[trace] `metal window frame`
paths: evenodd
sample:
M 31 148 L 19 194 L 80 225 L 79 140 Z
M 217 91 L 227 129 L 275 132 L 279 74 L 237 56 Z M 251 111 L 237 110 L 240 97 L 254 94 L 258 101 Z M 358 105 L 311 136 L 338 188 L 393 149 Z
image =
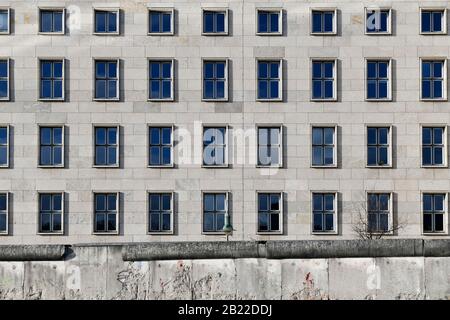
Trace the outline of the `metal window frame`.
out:
M 120 125 L 116 124 L 92 124 L 92 132 L 93 158 L 92 167 L 95 168 L 119 168 L 120 166 L 120 151 L 121 147 L 120 134 Z M 116 157 L 117 161 L 116 164 L 112 165 L 99 165 L 95 163 L 96 153 L 96 129 L 99 128 L 116 128 L 117 131 L 116 136 L 117 140 Z
M 201 34 L 204 36 L 228 36 L 229 34 L 229 8 L 227 7 L 219 8 L 221 7 L 202 7 L 202 27 Z M 225 15 L 224 20 L 224 31 L 222 32 L 205 32 L 205 12 L 222 13 L 226 14 Z M 217 26 L 213 26 L 214 28 Z
M 393 200 L 394 194 L 392 191 L 376 190 L 377 191 L 371 190 L 366 190 L 365 194 L 366 208 L 367 208 L 366 213 L 367 217 L 367 228 L 369 227 L 368 225 L 369 217 L 368 219 L 369 211 L 369 196 L 370 194 L 374 194 L 378 195 L 377 201 L 379 202 L 379 195 L 382 194 L 387 194 L 389 195 L 388 210 L 388 231 L 384 232 L 380 230 L 379 230 L 375 232 L 370 232 L 373 234 L 394 235 L 394 220 L 393 218 L 395 213 L 394 210 L 394 204 Z M 378 210 L 375 214 L 379 215 L 380 210 Z M 369 229 L 365 231 L 369 232 Z
M 65 35 L 66 27 L 66 8 L 64 7 L 50 7 L 44 6 L 42 7 L 38 7 L 38 34 L 41 35 Z M 41 31 L 42 23 L 42 14 L 41 16 L 42 11 L 62 12 L 62 31 L 54 32 L 56 31 L 49 31 L 51 32 L 45 31 Z
M 65 166 L 65 125 L 63 124 L 38 124 L 37 144 L 38 148 L 37 167 L 40 168 L 64 168 Z M 43 128 L 61 128 L 62 132 L 62 142 L 61 147 L 62 159 L 62 163 L 57 165 L 45 165 L 41 164 L 41 156 L 40 152 L 41 146 L 41 129 Z M 53 151 L 54 144 L 51 145 Z M 52 140 L 53 138 L 53 130 L 52 132 Z
M 7 145 L 7 163 L 3 165 L 0 165 L 0 169 L 8 169 L 10 166 L 10 131 L 10 125 L 8 124 L 0 124 L 0 128 L 6 128 L 7 132 L 7 142 L 6 147 Z
M 338 125 L 336 124 L 323 124 L 317 123 L 319 124 L 311 124 L 310 127 L 310 139 L 311 145 L 310 143 L 311 148 L 310 149 L 311 154 L 310 155 L 310 167 L 313 168 L 337 168 L 337 160 L 338 138 Z M 313 147 L 315 146 L 313 143 L 313 129 L 315 129 L 316 128 L 324 129 L 327 128 L 333 128 L 334 130 L 333 141 L 333 163 L 329 165 L 322 164 L 322 165 L 313 164 Z M 323 148 L 324 146 L 325 145 L 320 146 Z
M 202 150 L 202 157 L 201 159 L 202 163 L 201 167 L 204 168 L 228 168 L 229 166 L 229 125 L 227 124 L 202 124 L 202 132 L 201 136 Z M 224 164 L 205 164 L 204 161 L 204 151 L 205 147 L 203 137 L 204 139 L 204 133 L 207 128 L 213 129 L 224 128 L 225 128 L 224 145 Z
M 121 94 L 120 93 L 120 86 L 121 82 L 120 71 L 121 59 L 117 58 L 93 58 L 93 99 L 91 100 L 98 102 L 119 102 Z M 116 87 L 117 97 L 113 98 L 96 98 L 96 83 L 97 79 L 96 70 L 96 63 L 99 62 L 116 62 L 117 66 L 116 67 L 116 71 L 117 77 L 116 82 Z M 109 78 L 105 78 L 105 80 L 107 79 Z
M 337 102 L 338 100 L 337 88 L 338 86 L 338 58 L 314 57 L 310 59 L 310 101 L 313 102 Z M 313 64 L 318 62 L 322 63 L 327 62 L 333 62 L 333 97 L 331 98 L 314 98 L 313 95 L 313 85 L 314 81 L 313 74 Z
M 365 88 L 365 101 L 374 102 L 388 102 L 392 101 L 392 62 L 392 58 L 384 57 L 372 57 L 370 58 L 365 58 L 365 69 L 364 67 L 365 74 L 365 78 L 364 76 L 365 82 L 364 84 Z M 387 98 L 368 98 L 368 80 L 369 82 L 368 73 L 368 63 L 373 62 L 377 63 L 377 69 L 378 67 L 378 63 L 383 62 L 388 62 L 387 79 L 388 84 L 387 89 Z M 377 75 L 376 81 L 378 83 L 379 79 Z M 377 88 L 379 88 L 378 84 Z M 378 96 L 378 91 L 377 94 Z
M 336 7 L 314 7 L 310 8 L 309 16 L 310 22 L 310 35 L 317 36 L 336 36 L 337 34 L 337 26 L 338 26 L 337 22 L 338 16 L 338 12 Z M 323 12 L 321 13 L 329 12 L 333 12 L 333 31 L 331 32 L 314 32 L 313 29 L 313 13 L 315 13 L 316 12 Z
M 49 58 L 43 57 L 39 57 L 38 60 L 38 95 L 38 101 L 60 102 L 64 102 L 65 100 L 65 92 L 66 88 L 65 81 L 65 70 L 66 66 L 65 62 L 65 58 L 61 57 L 53 57 Z M 42 62 L 45 62 L 43 61 L 48 61 L 52 62 L 52 71 L 53 69 L 53 63 L 56 62 L 61 62 L 62 64 L 62 97 L 54 98 L 45 98 L 41 96 L 42 78 L 41 72 L 42 70 Z M 54 78 L 51 79 L 53 85 Z M 52 94 L 53 92 L 53 86 L 52 88 Z
M 256 202 L 255 200 L 256 206 L 256 234 L 259 235 L 283 235 L 284 233 L 284 193 L 283 191 L 275 190 L 256 190 Z M 267 194 L 271 195 L 274 194 L 278 194 L 280 197 L 279 223 L 279 230 L 273 231 L 260 231 L 259 228 L 259 212 L 260 214 L 259 205 L 259 194 Z M 269 215 L 271 211 L 271 210 L 268 211 Z
M 229 80 L 228 82 L 229 75 L 229 59 L 227 58 L 202 58 L 201 74 L 202 82 L 202 98 L 201 100 L 205 102 L 227 102 L 229 98 Z M 224 84 L 224 94 L 225 94 L 224 98 L 206 98 L 204 97 L 205 93 L 205 86 L 204 69 L 205 63 L 209 63 L 207 62 L 214 63 L 225 63 L 224 78 L 225 83 Z M 216 78 L 215 81 L 217 80 Z
M 427 190 L 423 190 L 421 191 L 420 192 L 420 205 L 421 215 L 420 219 L 421 231 L 422 236 L 437 236 L 448 235 L 448 201 L 449 203 L 448 191 L 436 190 L 429 191 Z M 444 206 L 443 227 L 443 231 L 425 232 L 423 223 L 424 213 L 423 202 L 423 198 L 425 194 L 432 194 L 433 196 L 439 194 L 443 194 L 444 196 Z
M 393 136 L 393 128 L 392 124 L 369 123 L 368 123 L 364 125 L 365 127 L 364 135 L 365 143 L 364 141 L 365 147 L 365 167 L 367 168 L 384 169 L 388 169 L 393 167 L 393 158 L 392 160 L 393 154 L 392 150 Z M 376 128 L 377 130 L 377 140 L 378 138 L 378 129 L 381 128 L 387 128 L 388 130 L 388 163 L 385 165 L 369 165 L 368 162 L 368 129 L 370 128 Z
M 281 36 L 284 34 L 283 25 L 283 11 L 284 11 L 282 7 L 258 7 L 257 9 L 256 7 L 255 22 L 255 35 L 260 36 Z M 259 12 L 278 13 L 279 17 L 278 18 L 278 32 L 259 32 Z
M 37 192 L 38 197 L 37 198 L 37 210 L 38 214 L 37 219 L 37 235 L 47 236 L 48 235 L 64 235 L 65 233 L 65 192 L 60 190 L 41 190 Z M 46 195 L 44 194 L 48 194 L 52 196 L 52 202 L 53 200 L 53 195 L 61 195 L 61 231 L 42 231 L 41 226 L 41 205 L 40 207 L 41 199 L 41 195 Z M 52 215 L 53 217 L 53 211 L 51 211 Z M 53 225 L 52 228 L 53 230 Z
M 284 152 L 283 148 L 284 140 L 283 136 L 284 134 L 284 126 L 281 124 L 256 124 L 256 133 L 255 137 L 256 141 L 255 140 L 256 152 L 255 157 L 256 168 L 283 168 L 283 166 L 284 160 L 283 162 Z M 266 165 L 260 164 L 259 159 L 259 129 L 261 129 L 262 128 L 267 128 L 271 129 L 274 128 L 278 128 L 279 130 L 280 143 L 279 144 L 279 163 L 275 165 Z
M 311 224 L 310 222 L 311 230 L 311 235 L 339 235 L 339 211 L 338 202 L 339 192 L 335 190 L 310 190 L 310 199 L 311 209 L 310 214 Z M 334 197 L 333 202 L 334 209 L 333 220 L 333 230 L 327 231 L 314 231 L 314 206 L 313 202 L 315 194 L 333 194 Z M 324 210 L 321 214 L 323 215 Z
M 419 34 L 422 35 L 446 35 L 447 33 L 447 8 L 445 7 L 420 7 L 419 10 Z M 422 13 L 425 12 L 437 12 L 439 11 L 443 13 L 441 17 L 441 19 L 442 31 L 422 31 Z
M 175 21 L 175 9 L 172 7 L 148 7 L 147 10 L 147 35 L 152 36 L 173 36 L 174 34 L 175 24 L 174 19 Z M 150 31 L 150 26 L 151 21 L 150 16 L 152 12 L 155 12 L 165 14 L 170 13 L 171 17 L 171 21 L 170 26 L 171 30 L 168 32 L 164 32 L 162 31 L 158 32 L 154 32 Z M 159 23 L 161 24 L 161 20 Z
M 175 87 L 174 82 L 175 84 L 175 73 L 174 75 L 175 69 L 175 59 L 171 58 L 147 58 L 147 101 L 164 102 L 173 102 L 174 100 L 175 95 L 174 91 Z M 170 79 L 171 85 L 171 96 L 168 98 L 151 98 L 150 95 L 150 82 L 152 79 L 150 75 L 150 64 L 153 63 L 166 63 L 168 62 L 172 63 L 171 64 L 171 75 Z M 158 78 L 161 79 L 167 79 L 165 78 Z
M 174 226 L 175 208 L 174 203 L 175 192 L 172 190 L 147 190 L 146 195 L 147 193 L 146 204 L 147 209 L 146 220 L 146 234 L 149 235 L 173 235 L 174 233 Z M 170 194 L 171 198 L 171 202 L 170 203 L 171 207 L 170 214 L 170 230 L 164 231 L 165 230 L 157 231 L 150 231 L 150 195 L 153 195 L 151 194 L 156 194 L 160 195 L 165 194 Z
M 421 168 L 447 168 L 448 166 L 448 160 L 447 133 L 447 124 L 437 124 L 433 123 L 433 124 L 422 123 L 421 125 L 420 123 L 420 139 L 419 144 L 420 142 L 420 150 L 419 148 L 420 156 L 420 161 Z M 423 142 L 423 128 L 442 128 L 443 130 L 443 160 L 444 160 L 442 165 L 424 165 L 423 162 L 423 156 L 422 152 L 423 146 L 422 140 Z
M 420 73 L 419 78 L 420 98 L 419 96 L 420 101 L 430 101 L 432 102 L 447 101 L 447 58 L 445 57 L 421 57 L 419 58 L 420 62 Z M 422 66 L 424 62 L 443 62 L 443 67 L 442 78 L 443 76 L 442 90 L 443 96 L 440 98 L 424 98 L 423 96 L 422 83 L 423 80 L 422 75 Z
M 7 31 L 2 31 L 1 30 L 0 35 L 10 35 L 11 33 L 11 8 L 9 7 L 0 6 L 0 10 L 6 10 L 7 12 L 7 24 L 8 28 Z
M 227 214 L 229 215 L 230 214 L 229 209 L 229 191 L 217 190 L 202 190 L 201 193 L 201 230 L 202 230 L 201 234 L 204 235 L 225 235 L 226 233 L 222 231 L 205 231 L 204 228 L 204 217 L 205 213 L 204 206 L 204 198 L 205 194 L 225 194 L 225 205 L 224 218 Z M 216 215 L 217 211 L 213 211 L 214 215 Z
M 147 167 L 150 168 L 174 168 L 174 134 L 175 128 L 174 124 L 147 124 Z M 170 128 L 172 132 L 171 133 L 171 145 L 170 143 L 171 151 L 171 163 L 167 165 L 151 165 L 149 159 L 150 161 L 150 130 L 153 128 L 160 128 L 158 129 L 166 128 Z
M 0 57 L 0 61 L 6 61 L 7 67 L 7 75 L 6 79 L 7 83 L 7 96 L 5 97 L 0 97 L 0 102 L 5 102 L 10 101 L 11 81 L 10 71 L 11 63 L 11 59 L 8 57 Z
M 120 208 L 120 196 L 121 192 L 117 191 L 113 191 L 103 190 L 99 191 L 95 190 L 96 191 L 92 191 L 92 204 L 93 208 L 92 213 L 92 235 L 120 235 L 120 219 L 121 215 Z M 97 212 L 95 207 L 96 201 L 96 195 L 98 195 L 99 194 L 105 194 L 106 196 L 110 194 L 115 194 L 116 196 L 116 230 L 114 231 L 96 231 L 96 227 L 95 222 L 96 214 Z M 107 227 L 107 218 L 105 221 Z M 105 211 L 106 215 L 108 211 Z
M 120 35 L 120 13 L 121 9 L 119 8 L 102 7 L 98 6 L 100 7 L 93 7 L 92 16 L 92 26 L 93 30 L 92 33 L 93 35 L 102 36 L 116 36 Z M 100 32 L 96 31 L 96 13 L 99 12 L 115 12 L 116 14 L 116 22 L 117 30 L 114 32 Z
M 9 194 L 10 193 L 9 191 L 1 190 L 0 193 L 0 195 L 6 195 L 6 208 L 5 212 L 6 216 L 6 230 L 4 231 L 0 231 L 0 237 L 2 236 L 6 236 L 10 235 L 9 232 L 9 209 L 10 205 L 9 203 L 10 199 Z
M 284 97 L 283 96 L 283 86 L 284 78 L 283 80 L 284 60 L 281 58 L 256 58 L 256 72 L 255 76 L 256 80 L 256 91 L 255 89 L 256 97 L 256 101 L 259 102 L 283 102 Z M 275 63 L 275 62 L 279 64 L 279 79 L 278 77 L 279 85 L 279 94 L 277 98 L 259 98 L 259 88 L 258 84 L 259 82 L 258 71 L 259 63 L 261 62 L 271 63 Z M 269 76 L 268 80 L 270 81 L 270 79 L 276 79 Z
M 373 36 L 392 35 L 392 21 L 393 21 L 392 17 L 393 11 L 391 7 L 365 7 L 364 10 L 364 21 L 365 21 L 364 25 L 364 29 L 365 35 Z M 375 11 L 384 12 L 388 11 L 387 26 L 387 31 L 377 31 L 371 32 L 367 31 L 367 15 L 369 12 L 373 12 Z

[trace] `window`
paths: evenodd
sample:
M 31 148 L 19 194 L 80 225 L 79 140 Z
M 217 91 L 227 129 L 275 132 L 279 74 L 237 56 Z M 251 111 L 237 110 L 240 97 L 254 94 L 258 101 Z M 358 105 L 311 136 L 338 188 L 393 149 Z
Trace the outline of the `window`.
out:
M 149 61 L 149 100 L 162 100 L 173 101 L 173 61 L 169 60 L 163 61 Z
M 172 127 L 149 127 L 149 166 L 173 166 L 172 156 L 173 148 Z
M 312 166 L 336 166 L 336 160 L 335 162 L 336 154 L 336 140 L 335 136 L 336 128 L 334 127 L 312 127 Z
M 446 132 L 445 127 L 422 127 L 422 166 L 446 166 L 447 161 L 446 160 L 447 156 L 446 145 Z
M 366 34 L 372 35 L 383 34 L 391 34 L 391 9 L 384 9 L 366 8 Z
M 257 63 L 257 100 L 266 101 L 282 101 L 282 60 L 271 61 L 259 60 Z
M 39 233 L 63 233 L 63 193 L 39 193 Z
M 258 193 L 258 233 L 281 233 L 282 231 L 283 200 L 282 193 Z
M 367 166 L 382 167 L 391 167 L 391 144 L 390 127 L 367 127 Z
M 446 233 L 447 231 L 447 193 L 422 193 L 423 211 L 423 233 Z
M 224 101 L 228 99 L 228 80 L 227 82 L 228 74 L 228 64 L 226 60 L 220 61 L 208 61 L 204 60 L 203 63 L 203 100 L 220 100 Z
M 228 155 L 227 144 L 228 140 L 227 135 L 227 127 L 203 127 L 203 166 L 228 166 Z
M 312 60 L 312 100 L 336 100 L 336 87 L 335 83 L 336 75 L 336 60 Z
M 8 193 L 2 192 L 4 193 L 0 193 L 0 234 L 8 234 L 8 207 Z
M 446 91 L 447 89 L 447 84 L 446 79 L 447 75 L 446 68 L 446 60 L 422 60 L 421 63 L 421 100 L 445 100 L 447 95 Z
M 366 92 L 366 100 L 391 100 L 391 83 L 390 79 L 391 77 L 390 60 L 367 60 L 367 77 L 366 81 L 367 85 Z
M 95 100 L 119 100 L 119 60 L 95 60 Z
M 9 59 L 0 59 L 0 100 L 9 100 Z
M 63 34 L 65 27 L 65 19 L 64 17 L 65 13 L 65 9 L 41 9 L 39 14 L 40 18 L 39 31 L 41 33 L 54 33 Z
M 391 223 L 392 216 L 391 193 L 367 193 L 367 211 L 368 215 L 367 220 L 367 231 L 371 233 L 384 233 L 392 231 Z
M 119 193 L 94 193 L 94 233 L 113 233 L 118 234 L 119 231 L 118 226 L 118 221 Z
M 282 35 L 282 9 L 257 9 L 257 34 L 264 35 Z
M 94 9 L 94 34 L 119 34 L 119 9 L 113 10 L 106 10 Z
M 227 193 L 203 193 L 203 233 L 215 232 L 215 233 L 219 232 L 221 233 L 223 229 L 225 221 L 225 217 L 228 213 L 228 206 Z
M 64 60 L 40 60 L 40 100 L 64 100 Z
M 9 34 L 10 32 L 10 9 L 8 8 L 0 8 L 0 34 Z
M 0 167 L 9 167 L 9 126 L 1 126 L 0 129 Z
M 337 209 L 336 203 L 337 193 L 318 193 L 312 192 L 312 210 L 313 220 L 312 229 L 313 233 L 337 233 Z
M 312 34 L 328 35 L 332 35 L 336 34 L 336 10 L 334 9 L 326 10 L 328 9 L 314 9 L 311 14 L 312 18 L 311 17 L 312 22 L 311 26 L 312 30 Z
M 40 147 L 39 158 L 39 166 L 44 166 L 55 167 L 59 166 L 62 167 L 64 163 L 64 127 L 45 127 L 43 126 L 39 128 L 40 132 L 40 138 L 39 143 Z
M 119 127 L 95 127 L 95 157 L 94 166 L 104 166 L 119 167 Z
M 203 9 L 203 34 L 208 35 L 228 35 L 228 10 L 219 10 Z
M 164 9 L 159 10 L 155 9 L 151 9 L 149 12 L 149 26 L 148 33 L 154 35 L 173 35 L 174 31 L 173 24 L 174 26 L 173 16 L 174 18 L 174 13 L 173 9 Z
M 421 34 L 446 34 L 447 30 L 446 13 L 446 9 L 425 9 L 421 8 L 420 10 L 421 30 Z
M 172 202 L 173 197 L 172 193 L 165 192 L 163 193 L 152 193 L 154 192 L 148 194 L 149 208 L 149 216 L 148 233 L 171 233 L 173 228 L 172 227 L 173 205 Z
M 282 127 L 257 127 L 257 139 L 258 157 L 257 166 L 269 166 L 282 167 Z

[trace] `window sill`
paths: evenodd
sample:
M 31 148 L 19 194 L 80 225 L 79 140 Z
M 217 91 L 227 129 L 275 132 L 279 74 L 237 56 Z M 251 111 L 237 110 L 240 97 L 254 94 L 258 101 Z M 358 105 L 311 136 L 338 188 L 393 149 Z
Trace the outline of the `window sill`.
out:
M 421 98 L 420 101 L 423 102 L 447 102 L 447 98 L 435 98 L 437 99 L 429 98 Z
M 313 231 L 312 230 L 311 235 L 313 235 L 324 236 L 322 235 L 329 236 L 338 235 L 338 232 L 334 230 L 332 231 Z
M 283 165 L 256 165 L 256 168 L 265 169 L 279 169 L 283 168 Z
M 208 165 L 202 164 L 201 167 L 207 169 L 222 168 L 229 168 L 229 164 L 219 165 Z
M 169 164 L 171 165 L 147 165 L 147 168 L 165 169 L 172 169 L 174 168 L 174 164 Z
M 448 165 L 421 165 L 421 168 L 428 169 L 444 169 L 448 168 Z
M 10 169 L 9 164 L 5 165 L 0 165 L 0 169 L 9 169 L 9 167 Z
M 230 34 L 227 32 L 202 32 L 201 36 L 227 36 Z
M 65 35 L 65 32 L 38 32 L 38 35 L 51 35 L 49 36 L 56 35 L 61 36 Z
M 338 34 L 335 32 L 311 32 L 310 35 L 313 36 L 335 36 Z
M 94 98 L 93 101 L 96 102 L 120 102 L 120 98 Z
M 117 169 L 121 167 L 117 164 L 118 165 L 94 165 L 91 167 L 96 168 L 103 168 L 107 169 L 109 168 L 113 169 Z
M 55 99 L 49 98 L 39 98 L 38 101 L 43 102 L 65 102 L 65 99 L 63 98 L 53 98 Z
M 10 98 L 8 97 L 4 98 L 0 98 L 0 102 L 9 102 L 10 100 Z
M 228 102 L 228 98 L 212 99 L 210 99 L 202 98 L 202 102 Z
M 281 231 L 259 231 L 255 234 L 264 236 L 273 235 L 283 235 L 283 232 Z
M 384 36 L 388 35 L 389 36 L 393 34 L 390 32 L 367 32 L 366 30 L 365 35 L 372 36 Z
M 367 165 L 364 167 L 371 169 L 388 169 L 392 168 L 392 165 L 390 164 L 388 165 Z
M 93 32 L 93 35 L 102 36 L 118 36 L 121 34 L 118 32 Z
M 174 34 L 174 32 L 148 32 L 147 35 L 150 36 L 173 36 Z
M 281 36 L 284 34 L 281 32 L 257 32 L 256 35 L 259 36 Z
M 171 229 L 171 231 L 158 231 L 160 232 L 155 231 L 151 232 L 147 232 L 147 235 L 158 235 L 163 236 L 174 235 L 174 233 Z
M 174 102 L 174 98 L 169 98 L 167 99 L 147 99 L 148 102 Z
M 118 236 L 119 234 L 119 232 L 118 231 L 115 231 L 111 232 L 94 232 L 91 234 L 95 235 L 104 236 L 111 235 Z
M 9 233 L 7 232 L 0 232 L 0 237 L 5 236 L 9 236 Z
M 64 235 L 64 231 L 59 231 L 57 232 L 37 232 L 37 235 L 42 236 L 62 236 Z
M 435 32 L 422 32 L 422 31 L 418 34 L 427 36 L 438 35 L 447 35 L 447 31 Z
M 0 32 L 0 35 L 10 35 L 10 34 L 9 30 L 8 32 Z
M 206 231 L 202 231 L 202 235 L 209 236 L 223 236 L 228 235 L 224 232 L 218 231 L 212 231 L 210 232 Z
M 438 232 L 422 232 L 422 235 L 425 236 L 448 236 L 448 232 L 446 231 L 440 231 Z
M 392 98 L 382 98 L 378 99 L 372 98 L 365 98 L 365 101 L 368 102 L 392 102 Z
M 281 98 L 267 99 L 263 99 L 257 98 L 256 101 L 259 102 L 283 102 L 283 99 Z
M 309 100 L 312 102 L 336 102 L 338 101 L 337 98 L 324 99 L 320 99 L 312 98 Z
M 337 168 L 337 164 L 333 164 L 331 165 L 310 165 L 310 168 L 325 169 L 333 169 Z
M 64 164 L 62 165 L 40 165 L 36 166 L 39 168 L 46 169 L 63 169 L 65 168 Z

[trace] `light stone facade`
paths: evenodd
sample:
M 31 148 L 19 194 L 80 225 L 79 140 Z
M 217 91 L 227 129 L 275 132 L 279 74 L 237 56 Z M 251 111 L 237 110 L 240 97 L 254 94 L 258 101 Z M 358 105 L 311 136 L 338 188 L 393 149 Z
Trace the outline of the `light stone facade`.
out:
M 421 191 L 450 191 L 450 172 L 448 168 L 421 168 L 420 124 L 449 124 L 449 102 L 420 102 L 420 57 L 449 57 L 450 51 L 449 35 L 419 35 L 419 7 L 450 7 L 450 1 L 421 1 L 415 0 L 379 1 L 379 5 L 393 8 L 393 34 L 389 36 L 369 36 L 364 34 L 364 7 L 375 2 L 346 0 L 312 1 L 289 0 L 279 1 L 238 0 L 218 1 L 177 0 L 153 2 L 137 0 L 101 1 L 8 1 L 0 4 L 12 9 L 11 35 L 0 35 L 0 57 L 11 58 L 11 102 L 0 102 L 0 123 L 10 125 L 10 168 L 0 168 L 0 190 L 10 192 L 9 235 L 0 237 L 1 244 L 78 243 L 204 240 L 225 240 L 224 236 L 202 234 L 201 192 L 220 190 L 231 192 L 229 205 L 234 230 L 231 240 L 343 239 L 356 238 L 352 228 L 357 219 L 354 204 L 364 202 L 366 191 L 388 191 L 394 193 L 394 220 L 408 221 L 397 237 L 422 237 L 421 214 Z M 175 168 L 147 168 L 147 126 L 153 124 L 170 124 L 193 133 L 196 124 L 229 124 L 230 130 L 253 129 L 258 124 L 282 124 L 284 129 L 284 167 L 269 173 L 251 164 L 214 169 L 201 167 L 200 163 L 184 164 L 178 162 L 177 133 L 175 133 Z M 93 124 L 118 124 L 121 128 L 121 166 L 116 169 L 92 168 L 92 146 Z M 380 57 L 393 58 L 393 102 L 365 102 L 365 58 Z M 66 102 L 38 102 L 38 58 L 66 58 Z M 93 58 L 121 58 L 121 102 L 93 102 Z M 338 58 L 338 102 L 310 102 L 310 58 Z M 169 190 L 175 193 L 174 235 L 147 235 L 147 190 Z M 229 58 L 229 102 L 201 102 L 201 60 L 205 58 Z M 256 102 L 256 58 L 281 58 L 284 62 L 284 102 Z M 367 124 L 393 125 L 393 167 L 383 169 L 365 168 L 365 128 Z M 65 235 L 37 235 L 37 207 L 38 191 L 65 191 Z M 326 236 L 311 235 L 311 191 L 337 191 L 339 195 L 338 216 L 339 234 Z M 92 235 L 93 191 L 120 191 L 120 235 Z M 175 102 L 147 102 L 148 58 L 171 58 L 175 60 Z M 257 235 L 256 191 L 284 191 L 284 229 L 282 235 Z M 65 169 L 38 168 L 38 128 L 40 124 L 65 124 Z M 333 124 L 338 126 L 338 168 L 310 168 L 312 124 Z M 151 6 L 172 6 L 175 10 L 175 36 L 147 36 L 147 7 Z M 38 35 L 38 10 L 39 6 L 58 6 L 67 8 L 68 23 L 65 35 Z M 121 8 L 121 34 L 117 36 L 92 35 L 93 7 L 97 5 Z M 230 8 L 229 36 L 201 36 L 201 9 L 206 6 Z M 334 36 L 310 36 L 310 7 L 336 7 L 338 11 L 338 34 Z M 283 8 L 284 35 L 280 36 L 256 36 L 256 10 L 259 6 Z M 201 136 L 193 136 L 195 148 L 201 148 Z M 242 146 L 232 145 L 231 157 Z

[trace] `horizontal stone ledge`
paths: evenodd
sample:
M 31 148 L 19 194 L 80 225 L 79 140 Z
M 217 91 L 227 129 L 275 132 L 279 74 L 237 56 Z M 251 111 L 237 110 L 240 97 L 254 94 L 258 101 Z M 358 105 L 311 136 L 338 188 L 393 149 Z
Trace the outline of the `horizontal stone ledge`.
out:
M 66 250 L 66 245 L 0 245 L 0 261 L 46 261 L 63 260 Z
M 376 257 L 438 257 L 450 256 L 450 239 L 433 240 L 411 239 L 381 239 L 377 240 L 309 240 L 287 241 L 268 241 L 264 242 L 248 241 L 216 242 L 165 242 L 138 244 L 125 244 L 122 249 L 122 256 L 124 261 L 203 259 L 226 259 L 249 258 L 288 259 L 353 258 Z

